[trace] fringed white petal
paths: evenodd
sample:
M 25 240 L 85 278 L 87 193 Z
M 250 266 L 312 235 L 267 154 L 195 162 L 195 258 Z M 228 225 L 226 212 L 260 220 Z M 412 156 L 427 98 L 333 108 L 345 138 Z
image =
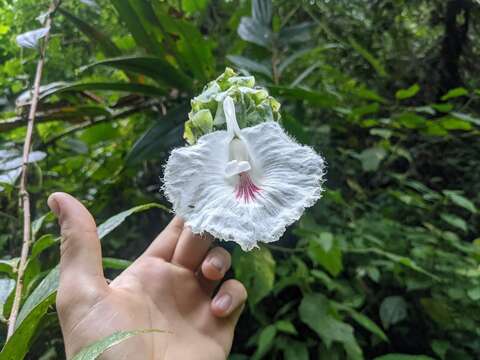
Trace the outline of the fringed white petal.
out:
M 300 145 L 287 136 L 277 122 L 268 121 L 252 127 L 241 129 L 242 138 L 248 149 L 252 166 L 250 171 L 251 179 L 247 177 L 247 185 L 251 187 L 251 193 L 239 197 L 238 186 L 238 179 L 226 176 L 225 171 L 229 162 L 229 146 L 232 136 L 226 131 L 217 131 L 201 137 L 195 145 L 176 149 L 172 152 L 165 168 L 164 189 L 167 198 L 173 205 L 174 212 L 185 219 L 186 223 L 194 233 L 207 232 L 220 239 L 235 241 L 246 251 L 256 247 L 257 242 L 272 242 L 278 240 L 285 231 L 287 226 L 300 218 L 306 208 L 311 206 L 321 197 L 325 165 L 324 160 L 309 147 Z

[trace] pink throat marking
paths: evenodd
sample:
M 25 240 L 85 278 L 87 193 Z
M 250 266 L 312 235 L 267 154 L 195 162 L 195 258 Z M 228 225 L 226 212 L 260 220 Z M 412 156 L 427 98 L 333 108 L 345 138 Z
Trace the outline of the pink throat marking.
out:
M 243 199 L 245 203 L 255 200 L 257 192 L 260 192 L 260 188 L 256 186 L 247 172 L 243 172 L 239 174 L 240 178 L 239 182 L 236 187 L 236 196 L 237 200 Z

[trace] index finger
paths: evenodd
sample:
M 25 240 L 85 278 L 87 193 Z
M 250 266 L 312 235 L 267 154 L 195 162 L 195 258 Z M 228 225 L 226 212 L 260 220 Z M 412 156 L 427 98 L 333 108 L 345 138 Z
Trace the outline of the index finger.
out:
M 170 261 L 173 255 L 179 238 L 182 231 L 184 227 L 184 221 L 180 216 L 175 216 L 170 222 L 164 230 L 156 237 L 150 245 L 145 251 L 142 255 L 158 257 L 163 259 L 166 261 Z

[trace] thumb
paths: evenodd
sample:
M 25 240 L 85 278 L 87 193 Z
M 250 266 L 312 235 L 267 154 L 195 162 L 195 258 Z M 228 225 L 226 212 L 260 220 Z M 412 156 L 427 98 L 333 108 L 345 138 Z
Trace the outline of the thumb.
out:
M 101 290 L 107 288 L 103 273 L 101 247 L 97 232 L 96 224 L 92 216 L 86 208 L 77 200 L 68 193 L 52 193 L 48 199 L 48 205 L 58 218 L 61 229 L 61 246 L 59 295 L 66 294 L 70 294 L 74 297 L 80 295 L 79 292 L 84 291 L 91 294 L 95 293 L 98 294 L 97 290 Z

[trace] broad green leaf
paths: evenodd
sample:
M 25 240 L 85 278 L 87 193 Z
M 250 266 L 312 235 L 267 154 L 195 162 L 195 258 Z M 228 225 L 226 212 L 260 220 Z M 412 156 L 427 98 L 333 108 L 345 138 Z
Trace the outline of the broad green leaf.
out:
M 181 89 L 190 90 L 192 85 L 192 79 L 187 76 L 180 70 L 176 68 L 161 58 L 157 57 L 135 56 L 126 56 L 124 57 L 120 57 L 107 59 L 95 62 L 83 68 L 85 70 L 95 66 L 107 66 L 134 73 L 144 75 L 153 79 L 162 85 L 173 86 Z
M 275 327 L 276 327 L 278 331 L 289 334 L 295 335 L 298 333 L 297 332 L 292 322 L 291 321 L 283 320 L 277 320 L 279 321 L 275 322 Z
M 310 358 L 307 345 L 303 342 L 290 340 L 283 345 L 284 360 L 309 360 Z
M 366 61 L 370 63 L 370 64 L 380 76 L 385 77 L 387 76 L 387 73 L 384 67 L 380 61 L 369 51 L 360 44 L 354 38 L 350 37 L 348 40 L 353 49 L 359 53 Z
M 363 170 L 367 172 L 377 171 L 379 167 L 382 160 L 386 157 L 387 153 L 383 148 L 377 147 L 373 147 L 364 150 L 356 156 L 361 162 Z
M 182 139 L 184 123 L 188 117 L 188 110 L 189 106 L 185 103 L 176 108 L 172 109 L 164 116 L 160 118 L 137 140 L 128 154 L 127 154 L 125 162 L 127 166 L 131 166 L 139 164 L 146 160 L 157 159 L 166 155 L 171 148 L 182 144 Z M 163 139 L 161 142 L 157 139 Z
M 459 192 L 448 190 L 442 190 L 443 194 L 451 201 L 458 206 L 459 206 L 469 211 L 474 214 L 477 213 L 477 209 L 474 203 L 468 199 L 458 193 Z
M 98 44 L 103 53 L 108 57 L 113 57 L 120 56 L 121 52 L 115 44 L 110 40 L 108 36 L 88 23 L 88 22 L 83 20 L 66 10 L 62 7 L 59 7 L 59 12 L 63 15 L 77 27 L 80 31 L 86 35 L 89 39 Z
M 237 279 L 244 284 L 247 290 L 249 304 L 253 307 L 269 294 L 274 285 L 276 264 L 269 250 L 264 246 L 249 252 L 244 252 L 238 247 L 235 248 L 233 255 L 233 268 Z
M 395 95 L 396 99 L 400 100 L 404 100 L 415 96 L 420 90 L 420 86 L 417 84 L 415 84 L 410 87 L 406 89 L 402 89 L 397 91 Z
M 407 305 L 404 299 L 400 296 L 389 296 L 384 299 L 381 304 L 379 314 L 384 328 L 388 328 L 392 325 L 394 325 L 403 320 L 407 318 Z
M 422 116 L 411 112 L 405 112 L 395 117 L 394 116 L 395 121 L 407 128 L 410 129 L 422 128 L 426 125 L 426 121 L 425 117 Z
M 238 27 L 237 32 L 240 38 L 246 41 L 260 46 L 265 48 L 269 48 L 272 46 L 272 42 L 273 34 L 270 28 L 253 18 L 249 17 L 242 17 L 241 21 Z
M 463 96 L 467 96 L 469 93 L 467 89 L 460 87 L 458 88 L 452 89 L 442 96 L 441 100 L 444 101 L 454 98 L 460 97 Z
M 276 327 L 273 325 L 269 325 L 261 331 L 259 336 L 257 345 L 257 349 L 252 357 L 252 360 L 256 360 L 260 359 L 269 351 L 273 344 L 277 331 Z
M 351 326 L 335 318 L 332 314 L 329 301 L 323 294 L 308 294 L 303 298 L 299 308 L 299 315 L 301 320 L 317 333 L 328 348 L 334 342 L 339 342 L 343 344 L 349 356 L 349 359 L 363 359 L 362 352 L 357 343 Z
M 5 273 L 9 275 L 9 277 L 14 277 L 16 273 L 16 269 L 18 265 L 19 261 L 19 258 L 12 258 L 14 259 L 4 260 L 0 260 L 0 271 L 1 273 Z
M 468 297 L 474 301 L 479 301 L 480 299 L 480 286 L 468 290 L 467 293 Z
M 150 203 L 148 204 L 140 205 L 127 210 L 115 215 L 100 225 L 98 226 L 97 230 L 99 238 L 102 239 L 112 231 L 117 228 L 120 224 L 124 222 L 126 218 L 135 213 L 147 210 L 153 208 L 159 208 L 169 212 L 170 210 L 163 205 L 155 203 Z
M 101 354 L 110 348 L 134 336 L 148 333 L 159 332 L 159 333 L 163 332 L 162 330 L 150 329 L 145 330 L 125 331 L 119 331 L 90 345 L 83 349 L 72 358 L 72 360 L 94 360 L 98 358 Z
M 436 104 L 431 104 L 430 106 L 434 109 L 440 112 L 446 113 L 451 111 L 453 109 L 453 105 L 448 103 L 440 103 Z
M 435 359 L 425 355 L 411 355 L 403 354 L 391 353 L 393 354 L 389 354 L 374 358 L 373 360 L 435 360 Z
M 447 326 L 455 321 L 452 315 L 452 310 L 445 301 L 440 299 L 430 298 L 421 298 L 420 302 L 424 310 L 432 320 L 433 320 L 438 324 L 443 326 Z
M 440 213 L 440 218 L 445 222 L 453 227 L 457 228 L 465 232 L 468 232 L 468 226 L 465 220 L 455 215 L 444 213 Z
M 337 276 L 343 269 L 342 258 L 342 253 L 337 241 L 333 237 L 331 233 L 323 232 L 316 236 L 310 236 L 309 238 L 308 253 L 311 259 L 323 267 L 333 276 Z
M 431 343 L 431 347 L 437 356 L 438 355 L 441 360 L 445 360 L 446 359 L 446 355 L 450 346 L 450 342 L 446 340 L 433 340 Z
M 472 124 L 468 121 L 462 120 L 452 116 L 446 116 L 438 120 L 438 122 L 444 129 L 449 130 L 462 130 L 467 131 L 472 129 Z
M 271 69 L 269 66 L 263 63 L 253 60 L 249 58 L 237 55 L 227 55 L 227 59 L 239 68 L 246 70 L 249 72 L 265 75 L 270 79 L 273 77 Z

